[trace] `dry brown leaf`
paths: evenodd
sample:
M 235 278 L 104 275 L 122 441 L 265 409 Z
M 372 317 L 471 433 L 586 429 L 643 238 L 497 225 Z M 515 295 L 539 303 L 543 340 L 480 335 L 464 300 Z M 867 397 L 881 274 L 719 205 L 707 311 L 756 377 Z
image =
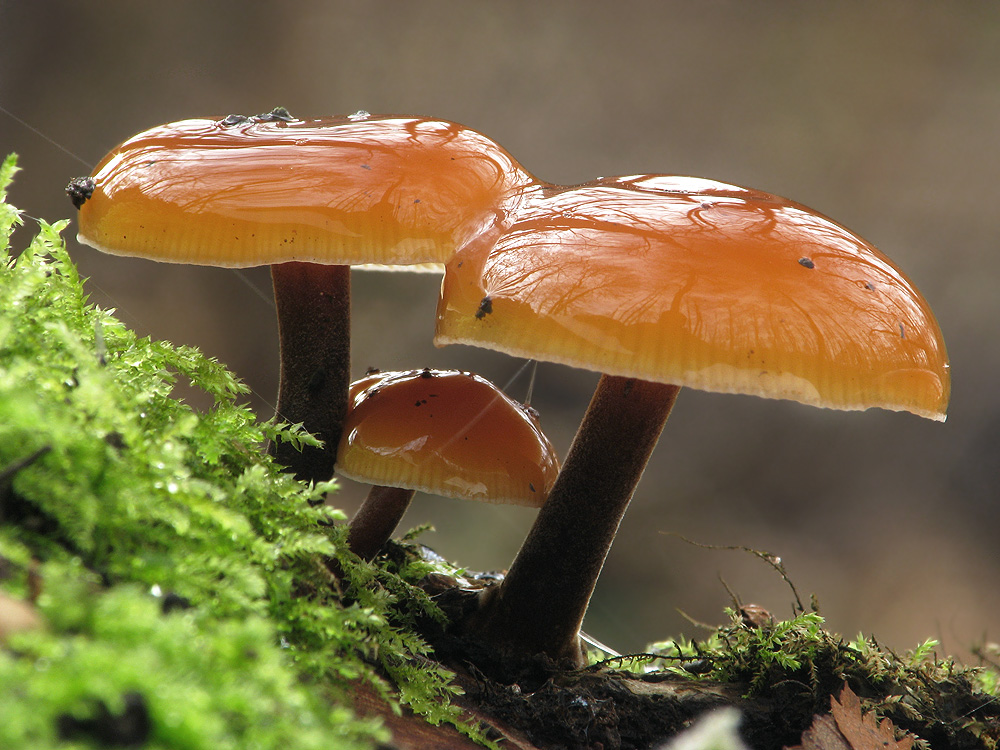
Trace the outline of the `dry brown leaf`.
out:
M 895 726 L 887 717 L 879 723 L 872 712 L 862 715 L 860 700 L 845 683 L 839 701 L 831 697 L 831 711 L 837 722 L 838 728 L 848 741 L 854 750 L 912 750 L 913 737 L 908 735 L 898 742 L 895 738 Z
M 851 750 L 850 745 L 838 729 L 836 722 L 830 714 L 814 715 L 811 727 L 803 732 L 800 745 L 785 750 Z
M 895 725 L 888 719 L 884 719 L 879 723 L 872 712 L 862 714 L 860 698 L 845 684 L 839 698 L 831 696 L 831 714 L 814 715 L 812 726 L 802 734 L 801 744 L 786 750 L 911 750 L 914 738 L 909 735 L 900 740 L 895 740 Z

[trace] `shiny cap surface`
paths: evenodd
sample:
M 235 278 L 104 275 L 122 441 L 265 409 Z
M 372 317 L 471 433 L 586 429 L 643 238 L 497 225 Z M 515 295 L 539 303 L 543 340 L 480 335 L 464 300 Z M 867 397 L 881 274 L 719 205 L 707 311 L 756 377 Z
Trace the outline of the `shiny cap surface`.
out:
M 447 264 L 438 311 L 436 344 L 465 343 L 607 373 L 721 392 L 743 393 L 839 409 L 886 408 L 944 420 L 950 391 L 949 365 L 941 331 L 927 303 L 906 276 L 884 255 L 854 233 L 803 206 L 774 195 L 698 178 L 655 175 L 606 178 L 571 188 L 539 187 L 499 236 L 474 240 Z
M 79 241 L 109 253 L 172 262 L 240 267 L 295 261 L 323 263 L 395 265 L 444 262 L 458 245 L 494 222 L 509 194 L 533 180 L 501 146 L 474 130 L 452 122 L 423 117 L 355 115 L 303 121 L 283 115 L 184 120 L 152 128 L 124 142 L 101 161 L 92 177 L 92 192 L 79 203 Z
M 448 497 L 540 507 L 546 499 L 558 472 L 559 464 L 553 448 L 540 429 L 535 415 L 478 375 L 456 371 L 416 370 L 373 374 L 352 384 L 349 410 L 337 456 L 337 471 L 350 478 L 371 484 L 407 488 Z

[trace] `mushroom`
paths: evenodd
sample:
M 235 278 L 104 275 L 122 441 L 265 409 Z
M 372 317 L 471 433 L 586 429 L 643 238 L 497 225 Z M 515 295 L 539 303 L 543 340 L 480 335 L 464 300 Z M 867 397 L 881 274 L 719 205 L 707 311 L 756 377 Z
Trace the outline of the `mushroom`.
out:
M 556 454 L 539 426 L 535 411 L 510 399 L 489 381 L 473 373 L 425 369 L 396 372 L 375 372 L 351 385 L 350 405 L 337 454 L 337 472 L 351 479 L 375 485 L 350 523 L 348 543 L 354 553 L 371 560 L 394 531 L 416 490 L 453 498 L 536 507 L 543 505 L 559 469 Z
M 578 631 L 606 555 L 680 386 L 785 399 L 836 409 L 892 408 L 943 421 L 951 387 L 944 341 L 930 308 L 911 283 L 883 254 L 849 230 L 798 204 L 770 194 L 698 178 L 650 175 L 601 179 L 575 188 L 539 187 L 497 238 L 474 239 L 448 262 L 438 309 L 436 344 L 465 343 L 604 373 L 552 491 L 498 591 L 468 625 L 512 658 L 540 654 L 582 665 Z
M 418 270 L 437 270 L 458 246 L 494 225 L 506 202 L 533 179 L 497 144 L 472 129 L 451 122 L 423 117 L 356 115 L 298 121 L 281 107 L 265 115 L 186 120 L 155 127 L 124 142 L 103 159 L 91 177 L 74 179 L 66 189 L 79 209 L 79 241 L 105 252 L 171 262 L 234 267 L 271 265 L 279 327 L 281 363 L 277 418 L 302 425 L 326 444 L 324 448 L 298 450 L 284 443 L 273 448 L 278 460 L 302 479 L 320 481 L 330 477 L 347 401 L 349 379 L 350 265 L 416 266 Z

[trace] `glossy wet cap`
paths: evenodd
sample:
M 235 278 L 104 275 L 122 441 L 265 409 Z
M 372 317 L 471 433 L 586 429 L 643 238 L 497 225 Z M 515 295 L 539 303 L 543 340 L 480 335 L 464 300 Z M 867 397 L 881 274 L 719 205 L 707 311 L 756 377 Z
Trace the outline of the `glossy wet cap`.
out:
M 455 371 L 415 370 L 373 374 L 352 384 L 349 412 L 338 451 L 337 470 L 346 477 L 371 484 L 407 488 L 449 497 L 539 507 L 544 503 L 559 470 L 558 459 L 531 411 L 508 398 L 490 382 L 474 374 Z
M 496 241 L 474 241 L 447 264 L 438 311 L 437 344 L 464 343 L 612 374 L 721 392 L 743 393 L 841 409 L 886 408 L 944 420 L 950 392 L 949 367 L 942 334 L 929 306 L 906 276 L 869 243 L 832 221 L 796 203 L 769 194 L 696 178 L 665 176 L 607 178 L 572 188 L 541 188 Z
M 124 142 L 102 160 L 91 177 L 73 181 L 67 190 L 79 210 L 79 241 L 106 252 L 172 262 L 239 267 L 294 261 L 345 264 L 402 265 L 444 262 L 457 246 L 493 222 L 508 196 L 533 179 L 501 147 L 476 131 L 453 122 L 423 117 L 357 115 L 302 121 L 279 109 L 264 116 L 185 120 L 154 127 Z

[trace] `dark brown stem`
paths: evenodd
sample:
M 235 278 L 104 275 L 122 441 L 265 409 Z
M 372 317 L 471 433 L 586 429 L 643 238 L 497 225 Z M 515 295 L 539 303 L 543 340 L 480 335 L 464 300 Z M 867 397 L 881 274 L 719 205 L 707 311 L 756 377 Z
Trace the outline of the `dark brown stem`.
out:
M 679 387 L 603 375 L 556 482 L 500 588 L 468 624 L 468 629 L 514 660 L 545 654 L 558 661 L 582 667 L 583 659 L 578 632 L 605 559 L 633 493 L 674 403 Z
M 280 348 L 279 390 L 276 416 L 280 421 L 303 424 L 306 430 L 325 442 L 322 448 L 305 447 L 301 452 L 288 443 L 279 443 L 269 448 L 277 460 L 303 481 L 324 481 L 332 478 L 337 449 L 346 413 L 350 380 L 350 267 L 292 262 L 271 266 L 278 320 Z
M 371 560 L 391 536 L 398 525 L 415 494 L 414 490 L 380 486 L 373 486 L 365 500 L 350 522 L 347 541 L 350 550 L 365 560 Z

